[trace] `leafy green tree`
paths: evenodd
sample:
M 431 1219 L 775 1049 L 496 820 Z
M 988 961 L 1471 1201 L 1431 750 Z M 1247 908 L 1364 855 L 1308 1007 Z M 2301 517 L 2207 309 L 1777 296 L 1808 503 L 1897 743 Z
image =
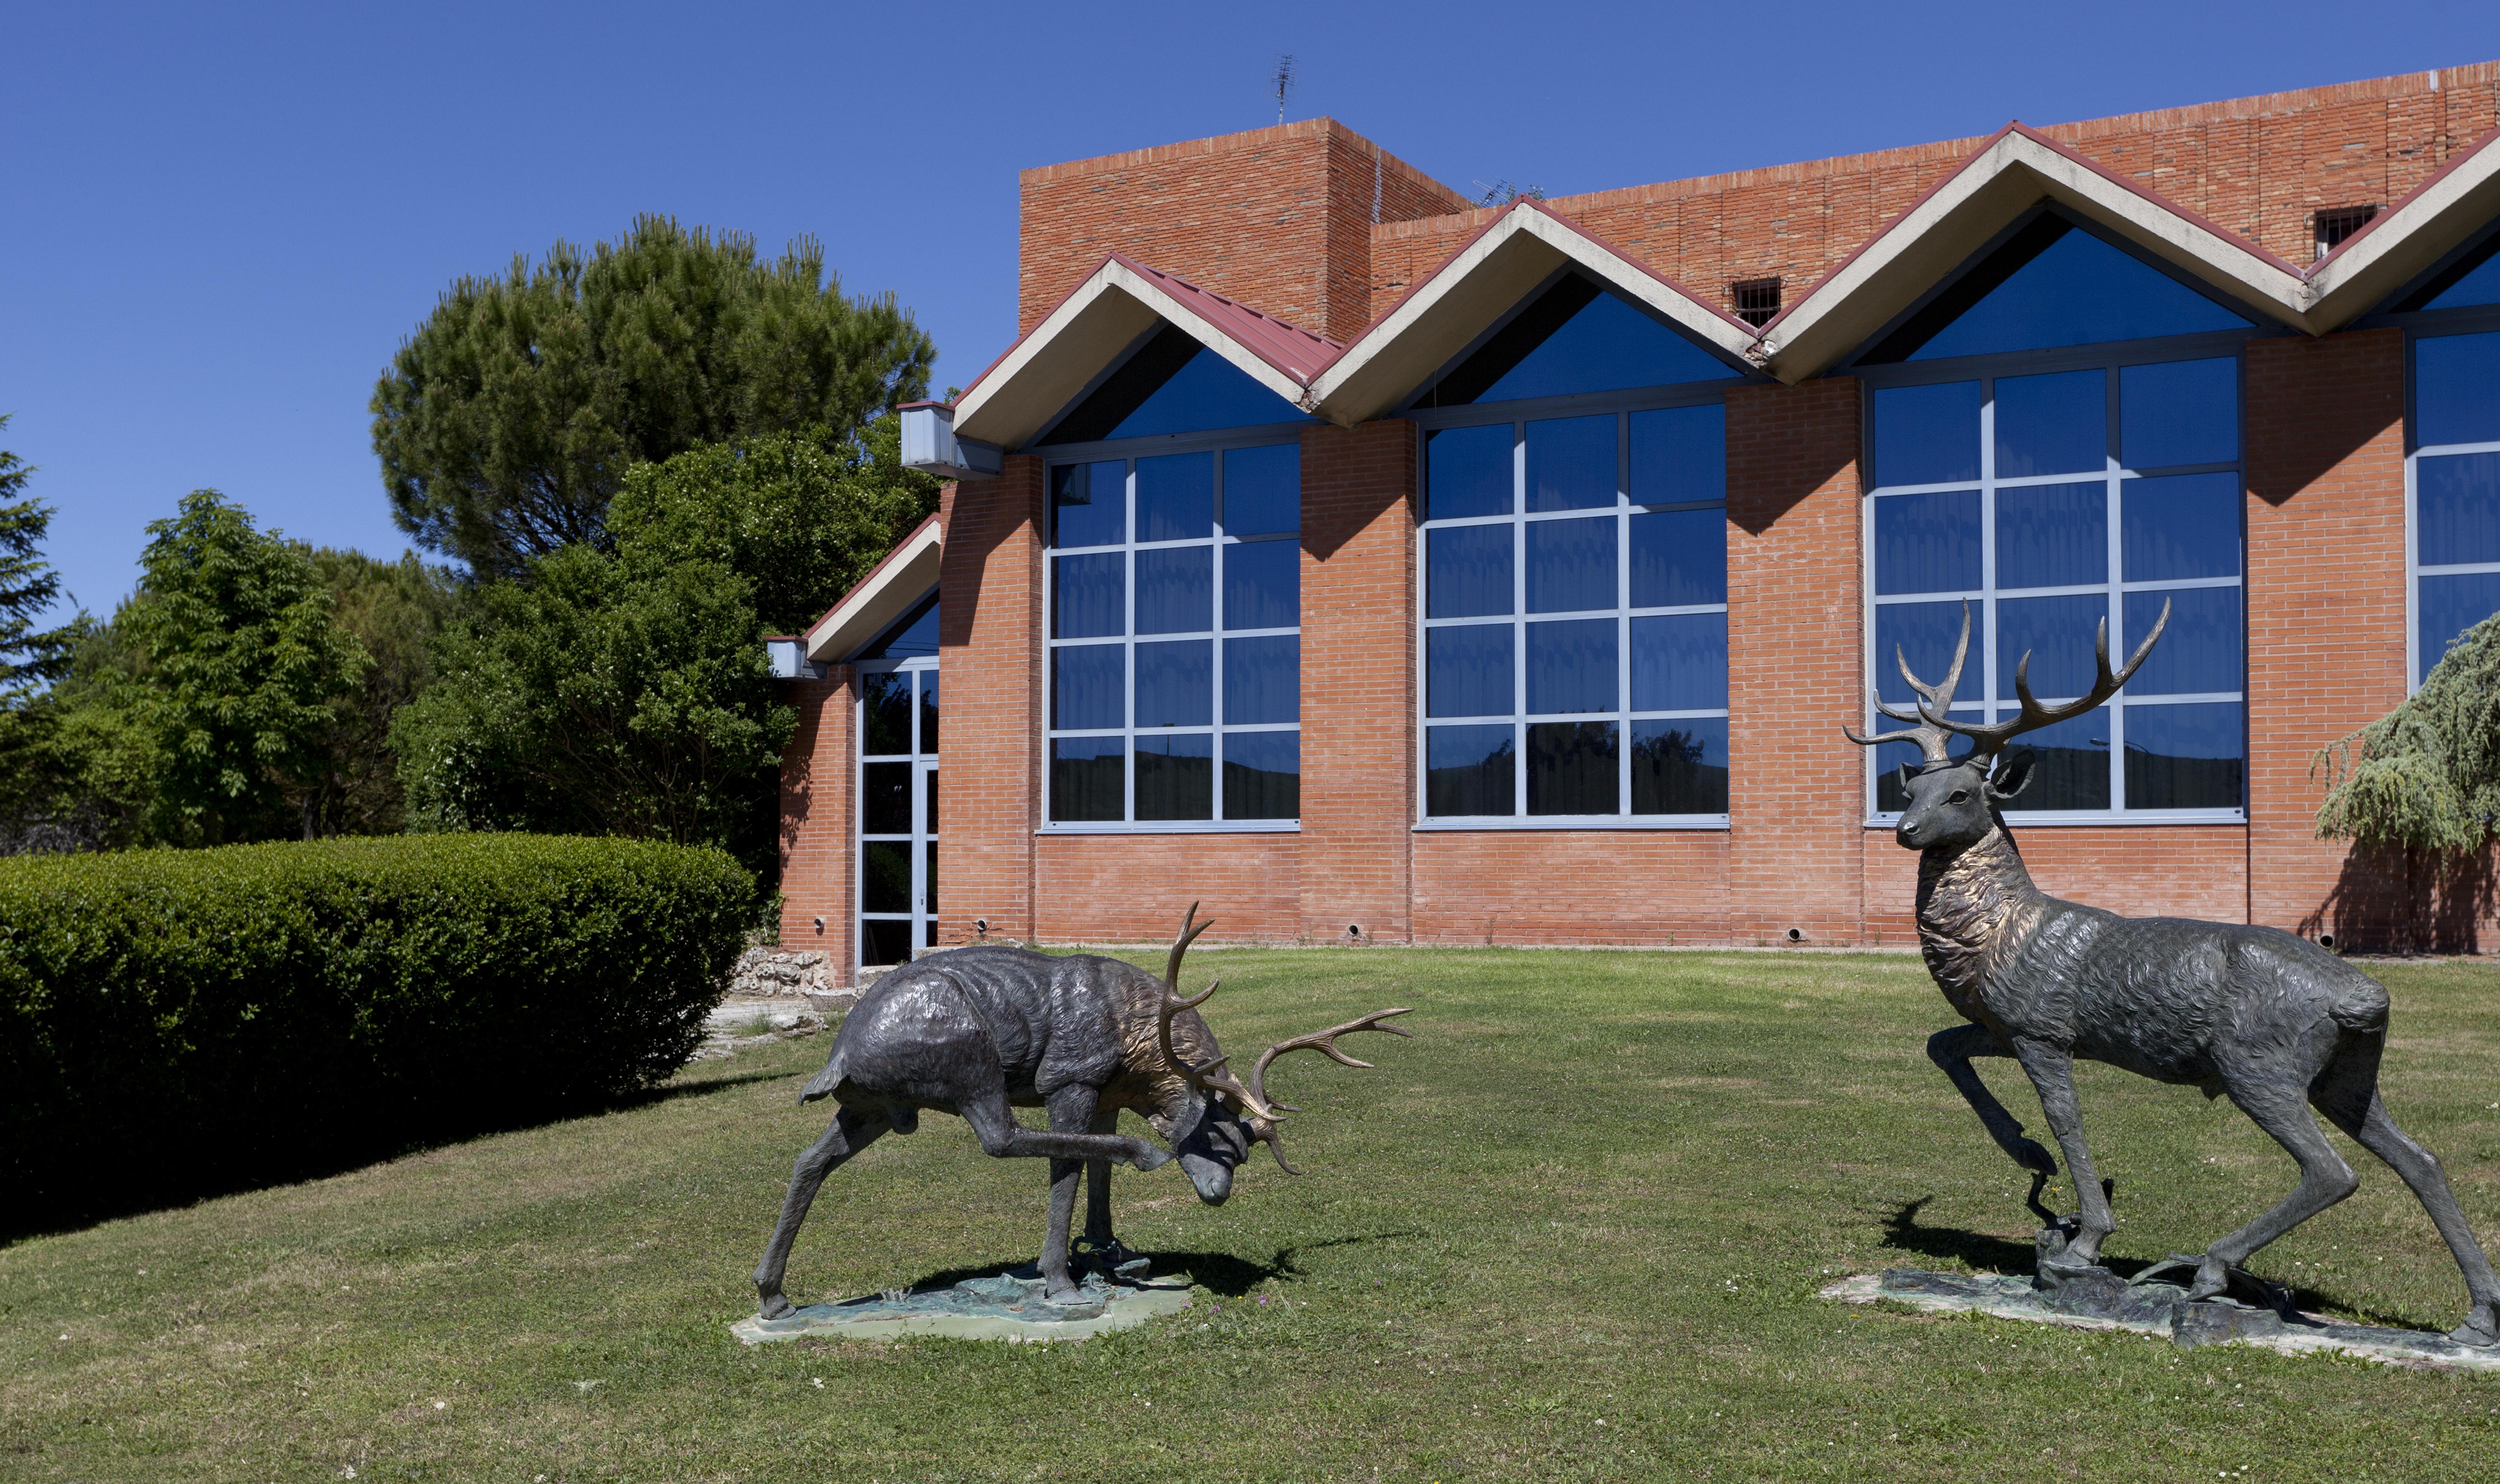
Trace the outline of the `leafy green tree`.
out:
M 333 598 L 336 619 L 374 662 L 361 684 L 329 700 L 330 721 L 318 768 L 298 779 L 289 790 L 290 805 L 314 836 L 398 834 L 405 828 L 404 797 L 388 734 L 392 716 L 434 682 L 434 645 L 443 629 L 464 610 L 468 592 L 448 569 L 424 564 L 411 551 L 392 564 L 351 549 L 313 548 L 307 552 Z
M 644 215 L 617 244 L 599 243 L 589 254 L 559 242 L 534 269 L 518 255 L 502 278 L 462 278 L 400 349 L 375 391 L 373 439 L 397 521 L 424 546 L 466 562 L 481 577 L 517 575 L 530 558 L 575 543 L 605 544 L 608 505 L 633 465 L 666 460 L 699 444 L 822 426 L 838 445 L 890 405 L 923 395 L 936 349 L 892 296 L 845 297 L 814 239 L 801 238 L 772 263 L 759 258 L 749 236 L 682 229 L 673 218 Z
M 2318 836 L 2451 856 L 2480 851 L 2500 841 L 2500 614 L 2470 628 L 2430 672 L 2418 691 L 2386 715 L 2318 753 L 2313 773 L 2324 775 L 2331 786 L 2315 818 Z
M 818 430 L 697 446 L 659 464 L 641 465 L 628 473 L 609 513 L 609 525 L 621 548 L 655 561 L 715 561 L 749 580 L 760 621 L 767 632 L 796 633 L 814 621 L 938 507 L 938 481 L 900 466 L 899 419 L 889 412 L 867 425 L 859 441 L 830 445 Z
M 324 765 L 335 701 L 353 692 L 372 664 L 361 643 L 335 619 L 336 600 L 304 547 L 255 529 L 247 513 L 211 489 L 185 495 L 176 516 L 149 523 L 140 593 L 116 615 L 114 626 L 140 653 L 116 698 L 159 756 L 149 830 L 158 839 L 213 844 L 315 831 L 316 823 L 299 802 Z

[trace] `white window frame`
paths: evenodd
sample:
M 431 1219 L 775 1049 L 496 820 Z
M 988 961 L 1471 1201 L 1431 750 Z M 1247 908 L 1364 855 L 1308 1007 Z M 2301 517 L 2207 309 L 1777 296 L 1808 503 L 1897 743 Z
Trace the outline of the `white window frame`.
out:
M 865 961 L 867 936 L 861 925 L 868 920 L 904 921 L 911 926 L 912 954 L 934 943 L 938 916 L 930 878 L 933 854 L 939 843 L 938 826 L 928 808 L 928 775 L 941 772 L 938 750 L 927 746 L 922 736 L 922 687 L 939 675 L 939 660 L 935 655 L 855 661 L 851 869 L 854 879 L 852 920 L 854 968 L 871 968 Z M 906 838 L 883 832 L 872 837 L 865 829 L 866 769 L 872 764 L 906 765 L 911 768 L 910 907 L 905 912 L 871 911 L 866 905 L 865 844 L 893 841 Z M 914 751 L 897 754 L 867 752 L 866 677 L 872 674 L 908 674 L 913 676 L 910 727 Z M 943 732 L 941 688 L 939 728 Z
M 2500 573 L 2500 562 L 2442 564 L 2421 562 L 2418 548 L 2418 462 L 2423 457 L 2500 452 L 2500 442 L 2480 442 L 2423 446 L 2418 444 L 2416 346 L 2423 340 L 2500 332 L 2500 306 L 2480 306 L 2398 315 L 2406 330 L 2405 381 L 2406 386 L 2404 488 L 2406 600 L 2404 642 L 2407 696 L 2418 692 L 2424 674 L 2419 646 L 2420 578 Z
M 1299 833 L 1300 819 L 1224 819 L 1224 737 L 1258 732 L 1300 734 L 1301 722 L 1228 725 L 1224 718 L 1224 640 L 1300 636 L 1299 601 L 1295 626 L 1236 630 L 1222 627 L 1224 550 L 1226 546 L 1281 542 L 1301 548 L 1299 509 L 1294 533 L 1230 538 L 1224 529 L 1224 456 L 1229 450 L 1282 445 L 1299 447 L 1304 422 L 1043 446 L 1031 449 L 1044 458 L 1042 500 L 1047 529 L 1042 548 L 1042 674 L 1043 739 L 1040 761 L 1041 820 L 1036 835 L 1076 835 Z M 1135 629 L 1135 565 L 1136 551 L 1212 546 L 1211 630 L 1145 635 L 1142 642 L 1210 641 L 1211 721 L 1204 727 L 1139 728 L 1135 723 L 1135 645 L 1141 641 Z M 1135 742 L 1138 737 L 1211 734 L 1212 818 L 1205 820 L 1135 820 Z M 1136 515 L 1136 460 L 1196 452 L 1210 453 L 1214 467 L 1213 520 L 1210 537 L 1140 543 Z M 1124 459 L 1125 542 L 1078 547 L 1059 547 L 1050 492 L 1051 468 Z M 1123 820 L 1057 822 L 1053 818 L 1054 742 L 1065 738 L 1123 739 Z M 1122 636 L 1061 640 L 1055 634 L 1057 558 L 1064 555 L 1121 552 L 1124 577 L 1124 632 Z M 1059 648 L 1118 645 L 1124 649 L 1123 727 L 1063 729 L 1056 726 L 1053 655 Z
M 2005 810 L 2008 822 L 2029 826 L 2147 826 L 2247 823 L 2250 773 L 2246 688 L 2248 638 L 2247 607 L 2246 346 L 2256 330 L 2226 330 L 2188 336 L 1859 367 L 1851 372 L 1868 384 L 1861 425 L 1861 467 L 1875 477 L 1875 390 L 1976 380 L 1982 383 L 1979 476 L 1976 479 L 1889 486 L 1867 484 L 1860 500 L 1862 728 L 1897 729 L 1874 709 L 1875 688 L 1892 657 L 1877 653 L 1876 615 L 1881 605 L 1970 601 L 1974 652 L 1964 667 L 1962 686 L 1969 689 L 1975 666 L 1983 697 L 1993 687 L 1996 658 L 1996 597 L 2030 598 L 2105 593 L 2113 665 L 2124 660 L 2123 594 L 2198 587 L 2230 587 L 2241 592 L 2241 689 L 2131 698 L 2123 687 L 2110 702 L 2111 808 L 2091 810 Z M 1996 490 L 2089 482 L 2094 473 L 1996 478 L 1993 383 L 1996 379 L 2095 369 L 2106 371 L 2106 445 L 2104 468 L 2108 554 L 2104 582 L 1996 592 L 1994 534 Z M 2122 487 L 2137 478 L 2228 472 L 2239 478 L 2242 541 L 2238 577 L 2123 581 Z M 2236 455 L 2231 461 L 2131 471 L 2121 464 L 2121 368 L 2226 357 L 2238 363 Z M 2237 705 L 2242 716 L 2242 801 L 2231 808 L 2130 809 L 2125 808 L 2125 713 L 2129 708 L 2218 703 Z M 1873 502 L 1887 497 L 1975 490 L 1981 492 L 1982 586 L 1976 590 L 1877 596 Z M 1869 828 L 1893 829 L 1901 814 L 1877 808 L 1880 748 L 1867 747 L 1863 780 L 1864 824 Z M 1991 721 L 2015 714 L 2019 703 L 2011 698 L 1957 701 L 1952 709 L 1958 720 Z M 2044 705 L 2074 698 L 2041 696 Z
M 1587 519 L 1612 512 L 1617 522 L 1617 594 L 1628 601 L 1628 519 L 1633 514 L 1727 509 L 1725 500 L 1646 504 L 1632 501 L 1628 490 L 1629 416 L 1634 412 L 1724 404 L 1736 373 L 1727 379 L 1651 388 L 1409 411 L 1403 415 L 1418 425 L 1419 515 L 1429 514 L 1429 432 L 1508 423 L 1512 428 L 1512 511 L 1507 514 L 1417 520 L 1413 531 L 1415 683 L 1414 690 L 1415 766 L 1412 829 L 1421 832 L 1474 831 L 1727 830 L 1729 813 L 1631 814 L 1631 726 L 1636 721 L 1730 718 L 1729 709 L 1635 710 L 1631 707 L 1629 623 L 1632 618 L 1728 612 L 1727 603 L 1650 608 L 1616 606 L 1590 610 L 1528 613 L 1526 592 L 1526 525 L 1546 520 Z M 1610 712 L 1531 713 L 1527 710 L 1527 623 L 1565 619 L 1612 617 L 1617 622 L 1618 707 Z M 1532 723 L 1612 721 L 1618 726 L 1618 796 L 1624 809 L 1612 814 L 1574 815 L 1530 814 L 1525 728 Z M 1617 417 L 1617 486 L 1614 505 L 1530 513 L 1526 496 L 1526 429 L 1529 422 L 1601 414 Z M 1509 815 L 1432 815 L 1429 813 L 1430 726 L 1505 724 L 1514 727 L 1514 812 Z M 1429 619 L 1429 532 L 1436 529 L 1494 525 L 1513 526 L 1513 602 L 1508 616 Z M 1513 709 L 1507 716 L 1429 717 L 1428 632 L 1442 627 L 1487 627 L 1507 622 L 1513 631 Z

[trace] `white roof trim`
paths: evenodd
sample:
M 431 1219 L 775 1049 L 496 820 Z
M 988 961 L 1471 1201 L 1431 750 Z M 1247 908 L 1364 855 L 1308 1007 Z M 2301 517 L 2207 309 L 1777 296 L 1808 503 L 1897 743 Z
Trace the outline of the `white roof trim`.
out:
M 2325 329 L 2341 326 L 2368 313 L 2432 266 L 2474 231 L 2500 215 L 2500 134 L 2495 134 L 2448 165 L 2422 186 L 2385 212 L 2313 270 L 2308 285 L 2313 298 L 2312 313 Z
M 955 436 L 1012 449 L 1029 442 L 1118 355 L 1160 320 L 1176 325 L 1291 405 L 1305 405 L 1305 385 L 1268 363 L 1146 276 L 1114 259 L 1106 261 L 955 402 Z
M 942 551 L 941 522 L 932 518 L 909 536 L 806 633 L 804 643 L 806 658 L 817 663 L 844 662 L 918 603 L 938 584 Z
M 2230 300 L 2278 322 L 2317 335 L 2326 328 L 2311 314 L 2311 294 L 2298 271 L 2020 129 L 2011 127 L 1861 248 L 1765 329 L 1760 358 L 1774 377 L 1793 384 L 1820 374 L 1856 348 L 2034 203 L 2049 199 L 2183 270 Z
M 1347 427 L 1379 415 L 1395 406 L 1561 266 L 1582 267 L 1611 289 L 1653 310 L 1705 344 L 1743 363 L 1749 360 L 1755 332 L 1713 310 L 1549 212 L 1523 200 L 1506 213 L 1406 296 L 1313 379 L 1310 406 L 1321 415 Z

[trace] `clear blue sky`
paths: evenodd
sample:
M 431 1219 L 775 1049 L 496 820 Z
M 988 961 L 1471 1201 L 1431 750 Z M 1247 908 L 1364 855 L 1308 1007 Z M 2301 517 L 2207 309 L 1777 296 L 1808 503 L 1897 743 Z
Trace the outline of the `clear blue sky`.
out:
M 1459 189 L 1504 179 L 1562 194 L 1983 133 L 2013 117 L 2039 124 L 2500 58 L 2500 8 L 2405 1 L 2188 4 L 2154 5 L 1331 5 L 1187 6 L 821 5 L 33 6 L 13 13 L 0 106 L 0 412 L 16 414 L 0 443 L 41 468 L 32 489 L 59 508 L 48 552 L 80 601 L 103 613 L 130 589 L 144 528 L 192 487 L 215 486 L 295 537 L 394 556 L 406 544 L 390 521 L 368 440 L 367 399 L 389 355 L 454 277 L 500 270 L 514 253 L 613 236 L 640 211 L 752 233 L 767 249 L 812 231 L 852 291 L 894 289 L 939 344 L 938 386 L 968 379 L 1012 339 L 1019 168 L 1273 123 L 1267 77 L 1278 51 L 1300 58 L 1289 116 L 1332 115 Z

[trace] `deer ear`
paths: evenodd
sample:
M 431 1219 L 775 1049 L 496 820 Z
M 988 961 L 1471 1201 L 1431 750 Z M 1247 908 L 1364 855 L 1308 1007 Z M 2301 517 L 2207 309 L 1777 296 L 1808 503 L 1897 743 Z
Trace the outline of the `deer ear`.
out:
M 1988 784 L 1990 796 L 1995 803 L 2009 802 L 2021 793 L 2032 779 L 2037 760 L 2036 752 L 2025 750 L 2014 753 L 1998 763 Z
M 1910 764 L 1905 761 L 1898 766 L 1897 774 L 1899 786 L 1905 798 L 1908 794 L 1913 774 Z

